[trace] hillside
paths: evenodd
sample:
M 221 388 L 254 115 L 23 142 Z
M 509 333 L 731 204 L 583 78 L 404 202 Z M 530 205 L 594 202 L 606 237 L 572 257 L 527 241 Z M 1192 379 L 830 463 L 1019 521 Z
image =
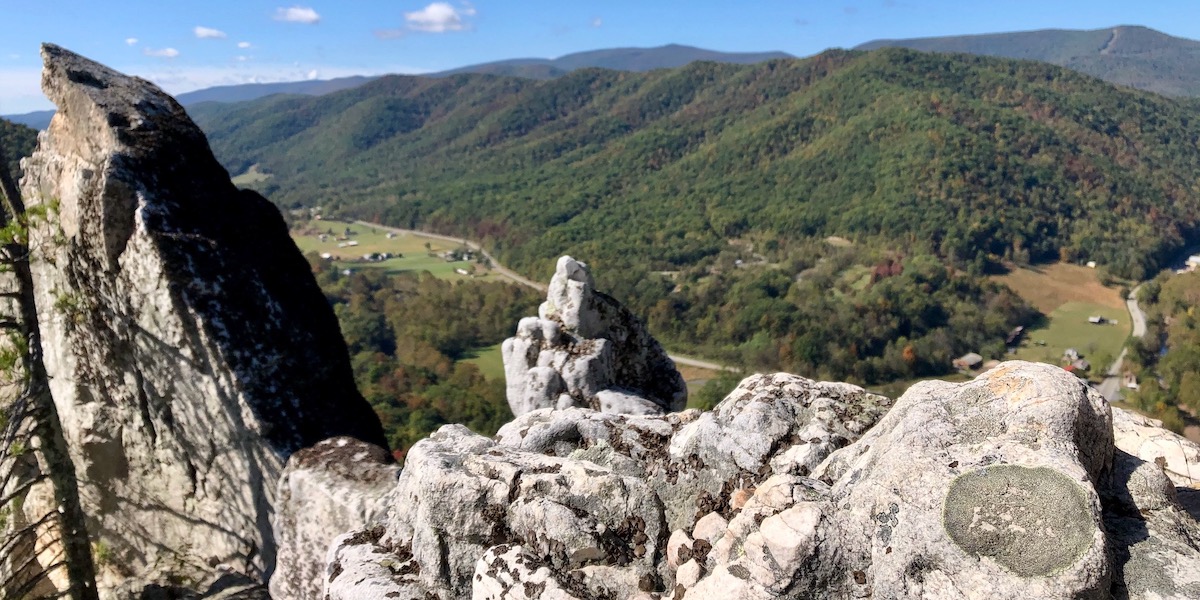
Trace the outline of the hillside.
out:
M 1095 76 L 1110 82 L 1173 96 L 1200 96 L 1200 42 L 1171 36 L 1152 29 L 1136 26 L 1120 26 L 1097 30 L 1047 30 L 979 35 L 872 41 L 858 46 L 859 50 L 871 50 L 886 47 L 901 47 L 930 52 L 951 52 L 1044 61 Z
M 283 205 L 320 205 L 352 215 L 490 240 L 503 259 L 530 275 L 549 271 L 549 258 L 567 253 L 608 261 L 627 259 L 655 270 L 672 270 L 717 256 L 734 238 L 751 237 L 765 245 L 835 235 L 908 247 L 917 244 L 957 260 L 1098 260 L 1118 275 L 1139 278 L 1154 271 L 1200 224 L 1200 194 L 1192 184 L 1200 163 L 1200 126 L 1192 107 L 1043 64 L 890 49 L 871 53 L 832 51 L 808 60 L 781 60 L 747 66 L 697 63 L 679 69 L 642 74 L 586 69 L 548 82 L 472 74 L 447 78 L 385 77 L 358 88 L 318 98 L 279 97 L 235 106 L 206 105 L 193 111 L 221 159 L 234 174 L 254 163 L 273 175 L 267 186 L 272 198 Z
M 791 55 L 781 52 L 730 53 L 674 44 L 650 48 L 612 48 L 568 54 L 555 59 L 525 58 L 505 60 L 467 66 L 428 75 L 438 77 L 467 73 L 479 73 L 541 79 L 548 79 L 561 76 L 572 71 L 585 68 L 601 68 L 622 71 L 641 72 L 659 69 L 681 67 L 696 61 L 707 61 L 732 64 L 752 64 L 774 59 L 793 58 Z
M 18 180 L 20 176 L 19 160 L 32 154 L 37 140 L 37 131 L 28 127 L 5 120 L 0 118 L 0 148 L 11 172 Z

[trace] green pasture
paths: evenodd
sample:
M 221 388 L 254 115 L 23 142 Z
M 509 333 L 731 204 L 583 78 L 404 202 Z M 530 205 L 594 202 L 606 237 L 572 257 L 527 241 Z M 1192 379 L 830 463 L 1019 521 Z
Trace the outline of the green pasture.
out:
M 487 271 L 480 266 L 468 261 L 448 261 L 438 255 L 456 247 L 454 244 L 411 234 L 399 233 L 388 239 L 386 229 L 332 220 L 316 220 L 293 229 L 291 235 L 301 252 L 331 253 L 338 268 L 349 269 L 383 269 L 390 273 L 427 271 L 437 277 L 445 279 L 460 279 L 465 277 L 454 270 L 460 268 L 475 272 L 480 276 L 486 277 Z M 367 262 L 362 260 L 362 256 L 376 253 L 393 253 L 398 257 L 379 262 Z M 359 245 L 339 248 L 339 244 L 345 242 L 337 239 L 344 236 L 348 228 L 351 233 L 348 240 L 357 241 Z M 320 233 L 328 236 L 326 241 L 319 240 Z
M 1126 310 L 1091 303 L 1074 301 L 1063 304 L 1049 314 L 1044 324 L 1027 332 L 1014 358 L 1059 365 L 1066 349 L 1074 348 L 1091 363 L 1093 374 L 1102 373 L 1110 364 L 1098 364 L 1095 359 L 1110 361 L 1116 357 L 1131 332 L 1130 316 Z M 1087 322 L 1090 316 L 1102 316 L 1110 322 L 1105 324 L 1094 324 Z
M 470 363 L 476 365 L 484 376 L 490 379 L 503 381 L 505 377 L 502 359 L 501 344 L 498 343 L 493 345 L 475 350 L 470 357 L 463 359 L 462 362 Z

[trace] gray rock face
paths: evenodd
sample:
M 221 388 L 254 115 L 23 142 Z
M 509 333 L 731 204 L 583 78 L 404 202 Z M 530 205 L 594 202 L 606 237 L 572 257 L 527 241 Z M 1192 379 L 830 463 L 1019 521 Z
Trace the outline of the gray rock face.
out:
M 504 427 L 493 442 L 451 426 L 413 448 L 419 462 L 410 464 L 388 499 L 389 515 L 375 526 L 342 537 L 331 548 L 330 598 L 564 598 L 772 599 L 777 598 L 1200 598 L 1200 525 L 1178 502 L 1188 488 L 1176 488 L 1160 464 L 1114 448 L 1112 418 L 1106 401 L 1076 378 L 1052 366 L 1016 362 L 1003 364 L 969 383 L 922 382 L 913 387 L 881 418 L 888 401 L 844 384 L 820 384 L 784 374 L 749 378 L 709 414 L 690 411 L 662 416 L 611 415 L 580 409 L 532 411 Z M 1149 422 L 1141 422 L 1143 439 L 1168 439 Z M 615 525 L 619 541 L 604 541 Z
M 549 287 L 547 299 L 539 308 L 539 316 L 522 319 L 513 338 L 506 339 L 502 346 L 509 405 L 515 416 L 543 408 L 565 409 L 572 407 L 589 408 L 609 413 L 652 414 L 682 410 L 686 405 L 686 386 L 669 357 L 636 316 L 612 298 L 595 290 L 592 277 L 585 264 L 566 256 L 560 258 Z
M 271 596 L 281 600 L 322 600 L 326 571 L 325 554 L 331 542 L 345 532 L 366 526 L 386 509 L 380 500 L 395 487 L 400 467 L 393 463 L 382 448 L 347 437 L 339 437 L 323 441 L 312 447 L 301 450 L 290 457 L 278 485 L 274 530 L 278 551 L 275 570 L 270 581 Z
M 330 580 L 326 590 L 333 599 L 389 597 L 502 598 L 537 591 L 529 597 L 592 598 L 627 598 L 646 591 L 674 589 L 674 570 L 667 554 L 671 529 L 692 528 L 697 514 L 737 512 L 739 499 L 776 471 L 807 472 L 835 449 L 848 444 L 882 415 L 889 401 L 846 384 L 820 384 L 785 374 L 749 378 L 711 414 L 694 410 L 658 416 L 615 415 L 577 408 L 534 411 L 503 427 L 494 441 L 472 434 L 460 426 L 447 426 L 412 448 L 396 489 L 383 500 L 390 510 L 379 523 L 340 538 L 330 550 Z
M 355 387 L 335 318 L 275 208 L 255 193 L 236 189 L 209 150 L 204 137 L 174 100 L 146 81 L 128 77 L 55 46 L 44 46 L 43 90 L 59 109 L 35 154 L 24 162 L 22 189 L 28 205 L 47 207 L 50 217 L 31 232 L 37 300 L 46 361 L 55 401 L 73 456 L 93 534 L 106 551 L 100 566 L 103 586 L 134 590 L 153 581 L 205 580 L 216 573 L 237 574 L 262 581 L 276 559 L 271 527 L 277 480 L 290 453 L 334 435 L 348 435 L 383 446 L 382 427 Z

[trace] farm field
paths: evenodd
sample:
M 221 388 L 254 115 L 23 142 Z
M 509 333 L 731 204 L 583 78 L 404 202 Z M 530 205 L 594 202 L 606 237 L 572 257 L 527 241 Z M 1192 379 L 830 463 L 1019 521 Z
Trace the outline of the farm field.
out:
M 504 381 L 505 377 L 501 349 L 501 343 L 490 346 L 478 349 L 473 351 L 471 357 L 463 359 L 462 362 L 473 364 L 477 366 L 482 374 L 489 379 Z
M 1006 285 L 1044 314 L 1049 314 L 1067 302 L 1078 302 L 1089 303 L 1124 311 L 1125 304 L 1117 288 L 1102 286 L 1095 269 L 1073 264 L 1057 263 L 1029 268 L 1019 268 L 991 279 Z
M 231 178 L 232 183 L 239 187 L 247 187 L 257 183 L 265 182 L 271 178 L 271 174 L 260 172 L 258 164 L 250 166 L 246 172 Z
M 338 268 L 353 269 L 365 268 L 383 269 L 390 273 L 428 271 L 435 276 L 444 279 L 460 279 L 465 277 L 455 271 L 460 268 L 477 273 L 479 277 L 488 277 L 488 272 L 479 265 L 468 261 L 448 261 L 439 255 L 454 248 L 453 244 L 406 234 L 396 234 L 390 239 L 382 229 L 334 220 L 318 220 L 293 229 L 291 235 L 301 252 L 331 253 Z M 362 256 L 375 253 L 392 253 L 398 257 L 376 262 L 361 261 Z M 348 229 L 351 233 L 348 239 L 358 242 L 357 246 L 339 248 L 338 237 L 342 237 Z M 320 241 L 319 234 L 331 232 L 326 241 Z
M 1043 324 L 1027 331 L 1021 344 L 1013 358 L 1059 365 L 1066 350 L 1073 347 L 1090 362 L 1092 376 L 1100 376 L 1117 355 L 1131 332 L 1131 321 L 1119 288 L 1102 286 L 1096 270 L 1082 266 L 1061 263 L 1015 270 L 993 279 L 1007 285 L 1047 316 Z M 1092 324 L 1087 319 L 1094 316 L 1103 317 L 1107 322 L 1103 324 Z

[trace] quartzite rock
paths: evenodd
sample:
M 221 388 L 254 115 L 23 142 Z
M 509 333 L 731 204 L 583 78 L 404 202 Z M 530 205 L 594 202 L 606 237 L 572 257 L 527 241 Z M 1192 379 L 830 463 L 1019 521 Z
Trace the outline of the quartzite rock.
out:
M 633 597 L 642 591 L 673 589 L 673 569 L 666 551 L 681 546 L 687 536 L 677 535 L 669 545 L 670 529 L 692 528 L 696 514 L 712 511 L 732 512 L 731 500 L 776 472 L 807 472 L 832 451 L 852 441 L 882 415 L 890 401 L 850 385 L 816 383 L 795 376 L 780 374 L 749 378 L 710 414 L 691 411 L 654 416 L 606 414 L 586 409 L 541 410 L 526 414 L 502 428 L 493 441 L 470 433 L 460 426 L 447 426 L 412 448 L 396 490 L 385 498 L 389 513 L 380 522 L 338 540 L 331 549 L 329 594 L 333 600 L 370 597 L 425 598 L 426 593 L 443 597 L 518 598 L 524 589 L 562 598 Z
M 585 264 L 565 256 L 560 258 L 550 284 L 547 299 L 539 308 L 539 316 L 521 319 L 515 337 L 506 340 L 502 347 L 509 405 L 515 416 L 537 409 L 583 407 L 611 413 L 652 414 L 682 410 L 686 404 L 686 385 L 668 355 L 636 316 L 614 299 L 595 290 L 591 275 Z
M 1005 363 L 969 383 L 924 382 L 911 388 L 877 424 L 887 402 L 844 384 L 820 384 L 789 375 L 750 377 L 710 413 L 690 411 L 662 416 L 610 415 L 582 409 L 534 411 L 505 426 L 495 442 L 448 427 L 424 443 L 388 500 L 392 510 L 383 522 L 341 539 L 332 549 L 332 600 L 369 597 L 444 598 L 599 597 L 705 600 L 798 598 L 1200 598 L 1200 525 L 1177 501 L 1192 489 L 1175 487 L 1159 464 L 1113 448 L 1113 422 L 1106 401 L 1077 378 L 1049 364 Z M 618 538 L 644 544 L 644 557 L 593 540 L 614 521 L 647 515 L 644 541 L 623 530 Z M 1141 439 L 1171 440 L 1150 421 L 1139 423 Z M 604 488 L 618 481 L 620 491 L 605 501 Z
M 93 537 L 105 547 L 101 584 L 135 590 L 143 583 L 234 573 L 262 580 L 276 559 L 271 524 L 277 480 L 290 453 L 334 435 L 346 435 L 384 446 L 381 424 L 356 389 L 336 320 L 275 208 L 257 193 L 236 189 L 211 153 L 203 135 L 176 102 L 147 81 L 126 76 L 53 45 L 45 45 L 43 90 L 59 109 L 33 156 L 24 162 L 23 191 L 28 204 L 49 208 L 49 218 L 32 232 L 35 284 L 45 356 L 55 401 L 75 463 Z
M 394 488 L 400 469 L 382 448 L 347 437 L 326 440 L 292 455 L 279 482 L 274 528 L 278 549 L 276 567 L 270 581 L 271 596 L 279 600 L 322 600 L 326 570 L 325 555 L 333 539 L 348 531 L 365 527 L 387 507 L 382 504 L 382 497 Z

